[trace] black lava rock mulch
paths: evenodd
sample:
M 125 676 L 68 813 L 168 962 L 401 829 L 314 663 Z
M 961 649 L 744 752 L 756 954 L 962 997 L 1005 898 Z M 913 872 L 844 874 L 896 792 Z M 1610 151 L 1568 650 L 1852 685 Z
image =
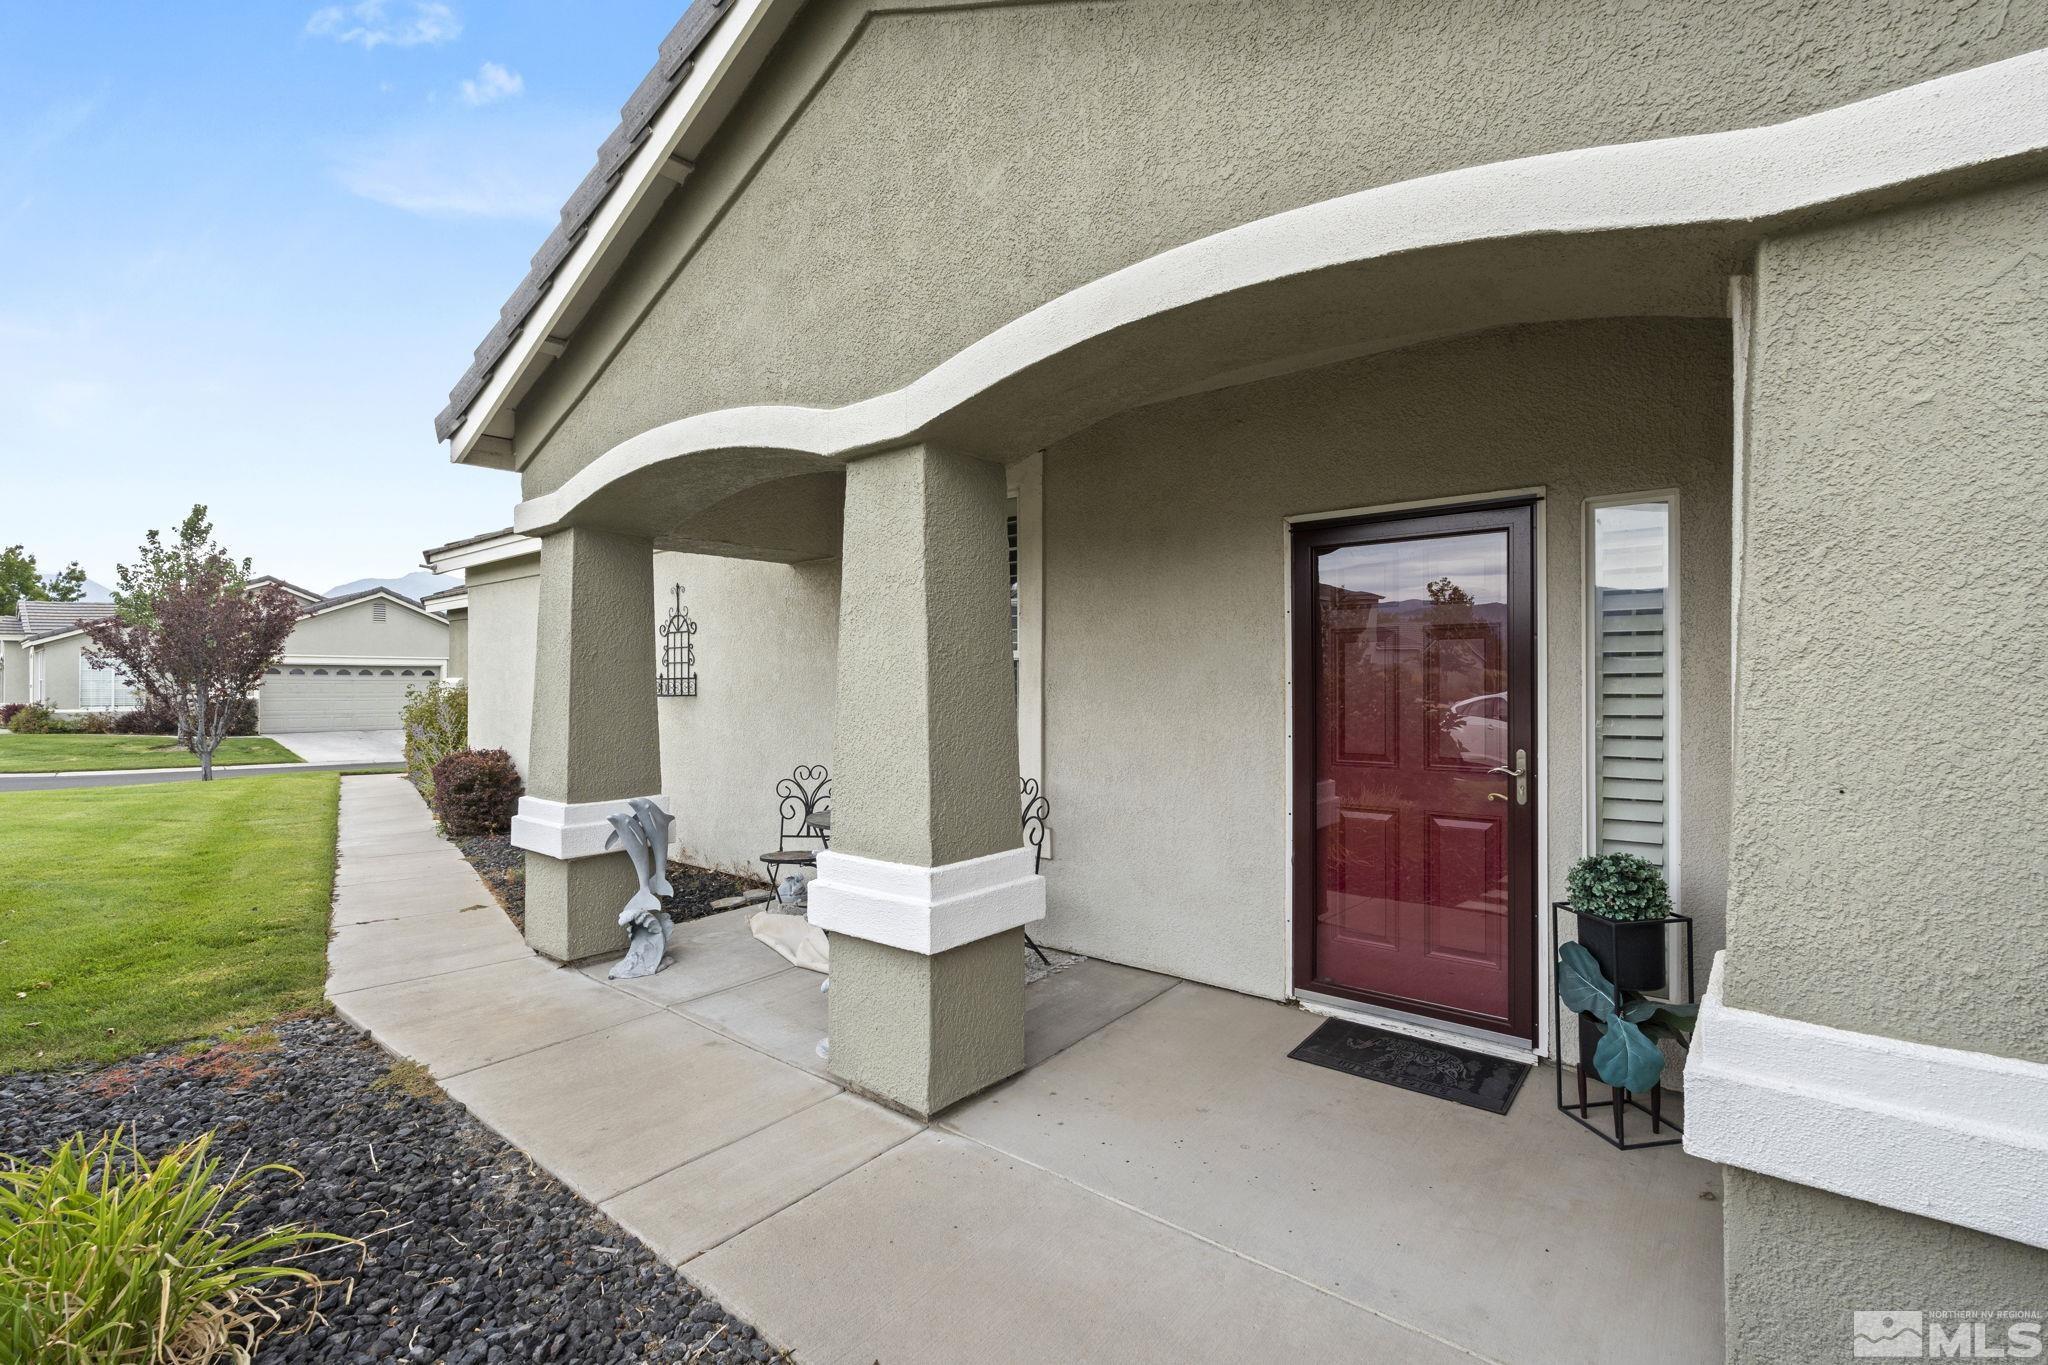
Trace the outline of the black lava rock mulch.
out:
M 202 1049 L 169 1050 L 94 1071 L 0 1076 L 0 1151 L 33 1156 L 82 1129 L 90 1136 L 121 1126 L 152 1155 L 211 1128 L 226 1164 L 284 1162 L 300 1170 L 303 1182 L 273 1176 L 244 1214 L 245 1225 L 296 1222 L 363 1239 L 363 1246 L 331 1249 L 304 1263 L 337 1282 L 320 1293 L 314 1319 L 295 1309 L 295 1334 L 270 1336 L 256 1358 L 262 1365 L 565 1362 L 575 1365 L 686 1362 L 720 1365 L 785 1359 L 622 1230 L 469 1117 L 407 1063 L 398 1065 L 349 1026 L 326 1017 L 295 1020 Z
M 452 841 L 480 875 L 516 926 L 523 930 L 524 898 L 524 854 L 503 835 L 453 837 Z M 671 921 L 679 923 L 710 915 L 713 902 L 750 891 L 767 889 L 765 881 L 671 861 L 667 871 L 675 893 L 662 901 Z

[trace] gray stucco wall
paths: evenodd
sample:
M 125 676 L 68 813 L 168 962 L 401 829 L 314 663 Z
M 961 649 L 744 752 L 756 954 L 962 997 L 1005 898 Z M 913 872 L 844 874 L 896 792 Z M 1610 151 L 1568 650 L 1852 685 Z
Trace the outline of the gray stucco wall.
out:
M 1496 0 L 1397 0 L 1364 8 L 1348 0 L 1168 0 L 975 6 L 920 0 L 868 19 L 869 0 L 824 0 L 800 14 L 764 72 L 569 347 L 520 407 L 517 440 L 528 496 L 548 490 L 617 441 L 677 416 L 752 402 L 842 403 L 896 388 L 960 348 L 1069 288 L 1183 242 L 1295 206 L 1457 167 L 1559 150 L 1776 122 L 2048 44 L 2048 6 L 1870 0 L 1614 5 L 1598 0 L 1519 5 Z
M 385 602 L 385 621 L 375 620 L 375 599 L 367 599 L 302 620 L 293 630 L 285 649 L 285 657 L 334 657 L 421 658 L 446 661 L 448 650 L 448 624 L 392 602 Z
M 1048 942 L 1269 997 L 1286 995 L 1290 890 L 1287 873 L 1286 517 L 1540 486 L 1548 492 L 1541 598 L 1547 615 L 1548 877 L 1543 903 L 1562 894 L 1563 873 L 1584 848 L 1582 499 L 1674 487 L 1681 491 L 1682 676 L 1680 901 L 1699 921 L 1701 963 L 1722 941 L 1727 805 L 1730 339 L 1724 323 L 1621 320 L 1498 331 L 1136 411 L 1049 450 L 1045 470 L 1046 789 L 1052 804 L 1056 858 L 1048 864 Z
M 460 678 L 467 676 L 468 656 L 468 621 L 466 611 L 456 611 L 449 614 L 446 676 Z
M 43 684 L 38 701 L 56 711 L 78 709 L 80 702 L 80 665 L 87 641 L 83 634 L 50 641 L 36 646 L 35 653 L 40 659 L 34 670 L 40 673 Z
M 1738 752 L 1727 1003 L 1850 1029 L 2048 1063 L 2048 807 L 2037 796 L 2048 765 L 2048 629 L 2048 501 L 2048 185 L 2038 183 L 1899 212 L 1766 245 L 1758 260 L 1742 562 Z
M 531 734 L 539 593 L 539 554 L 471 569 L 464 573 L 468 597 L 468 644 L 469 742 L 472 748 L 499 748 L 509 752 L 522 774 L 527 771 Z
M 2048 1252 L 1967 1229 L 1741 1170 L 1724 1168 L 1727 1331 L 1727 1360 L 1743 1365 L 1777 1365 L 1781 1362 L 1848 1360 L 1852 1354 L 1854 1310 L 2032 1311 L 2036 1319 L 2048 1306 Z M 2004 1326 L 1994 1321 L 1988 1330 L 1989 1343 L 2001 1344 Z
M 662 552 L 655 556 L 656 619 L 666 618 L 676 582 L 684 586 L 684 602 L 697 622 L 698 696 L 658 700 L 663 790 L 674 798 L 675 836 L 681 855 L 701 864 L 760 873 L 757 855 L 775 846 L 779 815 L 775 784 L 800 764 L 831 764 L 840 564 L 836 559 L 793 566 Z
M 0 641 L 0 703 L 26 703 L 29 699 L 29 673 L 26 656 L 22 643 L 17 640 Z

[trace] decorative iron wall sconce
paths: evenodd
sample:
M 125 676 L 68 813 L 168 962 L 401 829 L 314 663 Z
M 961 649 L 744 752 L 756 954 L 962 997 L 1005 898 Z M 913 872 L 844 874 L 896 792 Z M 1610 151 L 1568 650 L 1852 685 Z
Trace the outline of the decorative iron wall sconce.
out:
M 657 697 L 694 697 L 697 693 L 697 676 L 695 668 L 694 636 L 697 630 L 697 624 L 682 603 L 683 587 L 679 583 L 673 587 L 673 608 L 660 628 L 660 667 L 657 679 Z

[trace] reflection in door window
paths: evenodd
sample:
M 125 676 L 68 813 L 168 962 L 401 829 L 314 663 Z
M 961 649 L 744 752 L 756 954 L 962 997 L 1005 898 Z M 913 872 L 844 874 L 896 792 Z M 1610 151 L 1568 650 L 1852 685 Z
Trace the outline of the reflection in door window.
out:
M 1674 678 L 1670 675 L 1676 631 L 1670 503 L 1661 499 L 1593 507 L 1591 526 L 1590 674 L 1592 681 L 1592 842 L 1596 851 L 1633 853 L 1665 869 L 1669 878 L 1670 818 L 1675 775 L 1669 724 Z

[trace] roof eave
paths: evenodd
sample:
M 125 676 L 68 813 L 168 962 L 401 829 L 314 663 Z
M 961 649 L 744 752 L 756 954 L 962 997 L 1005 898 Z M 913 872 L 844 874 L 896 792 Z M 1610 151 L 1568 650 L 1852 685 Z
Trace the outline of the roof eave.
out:
M 448 441 L 453 463 L 516 471 L 521 465 L 513 442 L 519 402 L 569 342 L 580 319 L 658 208 L 687 175 L 695 156 L 712 136 L 802 0 L 733 0 L 717 10 L 707 35 L 689 58 L 687 70 L 598 204 L 583 221 L 571 248 L 529 305 L 521 307 L 525 284 L 507 305 L 498 327 L 508 329 L 501 355 L 486 369 L 474 394 L 462 395 L 472 377 L 465 375 L 437 422 L 437 435 Z M 479 349 L 479 360 L 500 342 L 496 328 Z

